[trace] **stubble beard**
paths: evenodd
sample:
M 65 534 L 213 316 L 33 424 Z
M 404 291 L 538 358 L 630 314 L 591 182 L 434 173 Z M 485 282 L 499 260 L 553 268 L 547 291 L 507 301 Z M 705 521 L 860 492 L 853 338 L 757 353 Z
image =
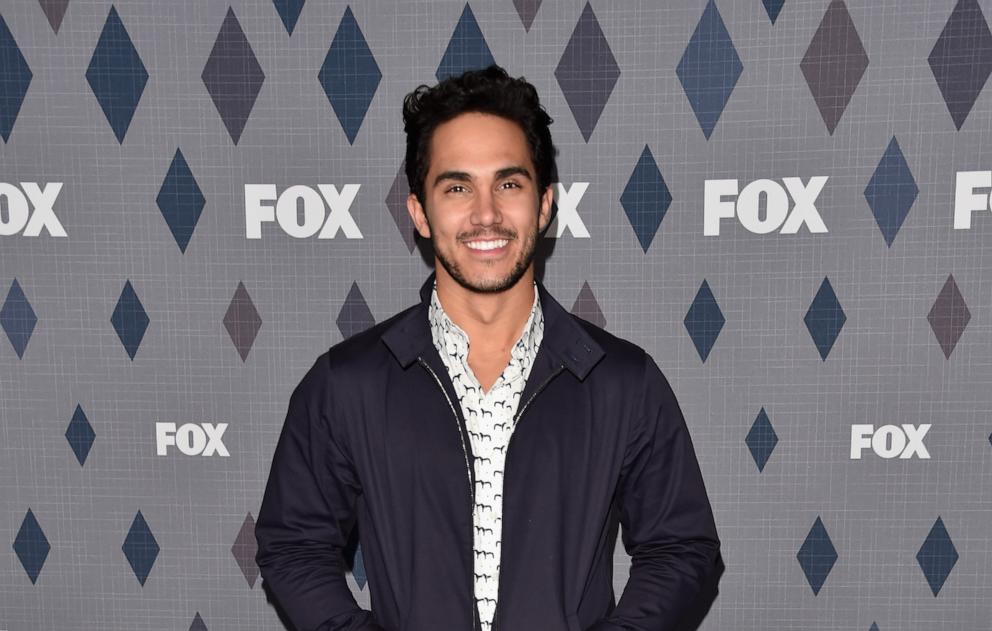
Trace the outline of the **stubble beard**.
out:
M 435 237 L 435 232 L 431 229 L 431 241 L 437 259 L 448 274 L 464 289 L 478 293 L 490 294 L 503 292 L 515 286 L 530 267 L 536 252 L 537 228 L 525 235 L 519 255 L 510 272 L 502 278 L 490 279 L 480 282 L 474 282 L 466 276 L 453 258 L 448 256 Z M 493 238 L 505 238 L 513 241 L 518 237 L 516 232 L 505 230 L 488 231 L 484 234 Z M 460 243 L 467 238 L 477 238 L 483 234 L 474 234 L 462 235 L 456 240 Z

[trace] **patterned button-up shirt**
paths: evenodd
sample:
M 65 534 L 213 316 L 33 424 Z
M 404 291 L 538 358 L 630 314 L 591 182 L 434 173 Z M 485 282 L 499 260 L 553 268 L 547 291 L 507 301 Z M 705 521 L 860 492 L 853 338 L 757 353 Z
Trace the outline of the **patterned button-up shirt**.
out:
M 513 418 L 544 333 L 543 314 L 535 286 L 532 310 L 520 337 L 512 348 L 510 362 L 488 392 L 484 392 L 468 363 L 469 341 L 467 334 L 452 321 L 443 310 L 435 288 L 430 302 L 429 315 L 433 341 L 447 369 L 457 395 L 468 430 L 474 458 L 475 485 L 474 526 L 475 581 L 474 591 L 483 631 L 490 631 L 495 612 L 499 578 L 501 543 L 503 476 L 506 451 L 513 428 Z

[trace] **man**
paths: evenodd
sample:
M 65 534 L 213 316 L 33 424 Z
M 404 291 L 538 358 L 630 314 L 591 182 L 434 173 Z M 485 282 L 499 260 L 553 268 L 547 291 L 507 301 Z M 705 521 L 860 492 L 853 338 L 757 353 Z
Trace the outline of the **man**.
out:
M 717 564 L 719 542 L 697 462 L 676 398 L 655 363 L 643 350 L 567 313 L 535 280 L 533 260 L 537 239 L 551 222 L 555 150 L 548 127 L 551 122 L 531 85 L 494 66 L 417 89 L 405 99 L 406 167 L 411 192 L 406 204 L 420 237 L 432 240 L 437 266 L 421 290 L 421 303 L 323 353 L 293 393 L 257 523 L 258 563 L 266 584 L 298 630 L 653 631 L 673 628 Z M 359 609 L 346 582 L 342 552 L 356 520 L 371 597 L 372 612 Z M 623 525 L 623 542 L 632 559 L 630 577 L 618 604 L 613 598 L 612 563 L 618 524 Z

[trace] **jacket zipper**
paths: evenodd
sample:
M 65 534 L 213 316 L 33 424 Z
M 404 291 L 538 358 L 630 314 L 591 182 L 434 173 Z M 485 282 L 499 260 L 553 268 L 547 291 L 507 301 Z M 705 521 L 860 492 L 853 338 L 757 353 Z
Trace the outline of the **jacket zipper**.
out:
M 565 369 L 564 364 L 561 364 L 550 374 L 545 379 L 531 395 L 517 413 L 513 420 L 510 437 L 507 444 L 506 455 L 504 459 L 504 472 L 508 469 L 507 463 L 510 451 L 510 447 L 515 436 L 515 429 L 520 420 L 530 404 L 534 399 L 548 384 L 548 383 Z M 501 571 L 497 589 L 497 602 L 491 627 L 491 631 L 497 631 L 499 618 L 500 608 L 504 601 L 501 589 L 505 582 Z M 501 542 L 500 549 L 503 550 L 503 542 L 505 535 L 505 528 L 501 532 Z
M 475 496 L 474 482 L 464 437 L 460 418 L 448 394 L 436 373 L 420 355 L 418 361 L 429 373 L 433 378 L 442 392 L 456 421 L 456 426 L 463 451 L 470 490 L 470 513 L 472 525 L 474 522 Z M 470 602 L 473 618 L 473 630 L 480 627 L 477 617 L 477 609 L 474 592 L 474 576 L 475 562 L 474 543 L 471 558 Z M 469 541 L 474 542 L 474 527 L 470 534 Z

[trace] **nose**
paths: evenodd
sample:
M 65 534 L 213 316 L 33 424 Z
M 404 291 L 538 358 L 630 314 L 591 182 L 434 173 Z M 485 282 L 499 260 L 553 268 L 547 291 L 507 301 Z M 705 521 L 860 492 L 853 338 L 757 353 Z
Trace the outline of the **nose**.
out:
M 472 213 L 470 218 L 473 225 L 486 226 L 501 223 L 501 215 L 494 195 L 490 190 L 483 188 L 476 197 Z

